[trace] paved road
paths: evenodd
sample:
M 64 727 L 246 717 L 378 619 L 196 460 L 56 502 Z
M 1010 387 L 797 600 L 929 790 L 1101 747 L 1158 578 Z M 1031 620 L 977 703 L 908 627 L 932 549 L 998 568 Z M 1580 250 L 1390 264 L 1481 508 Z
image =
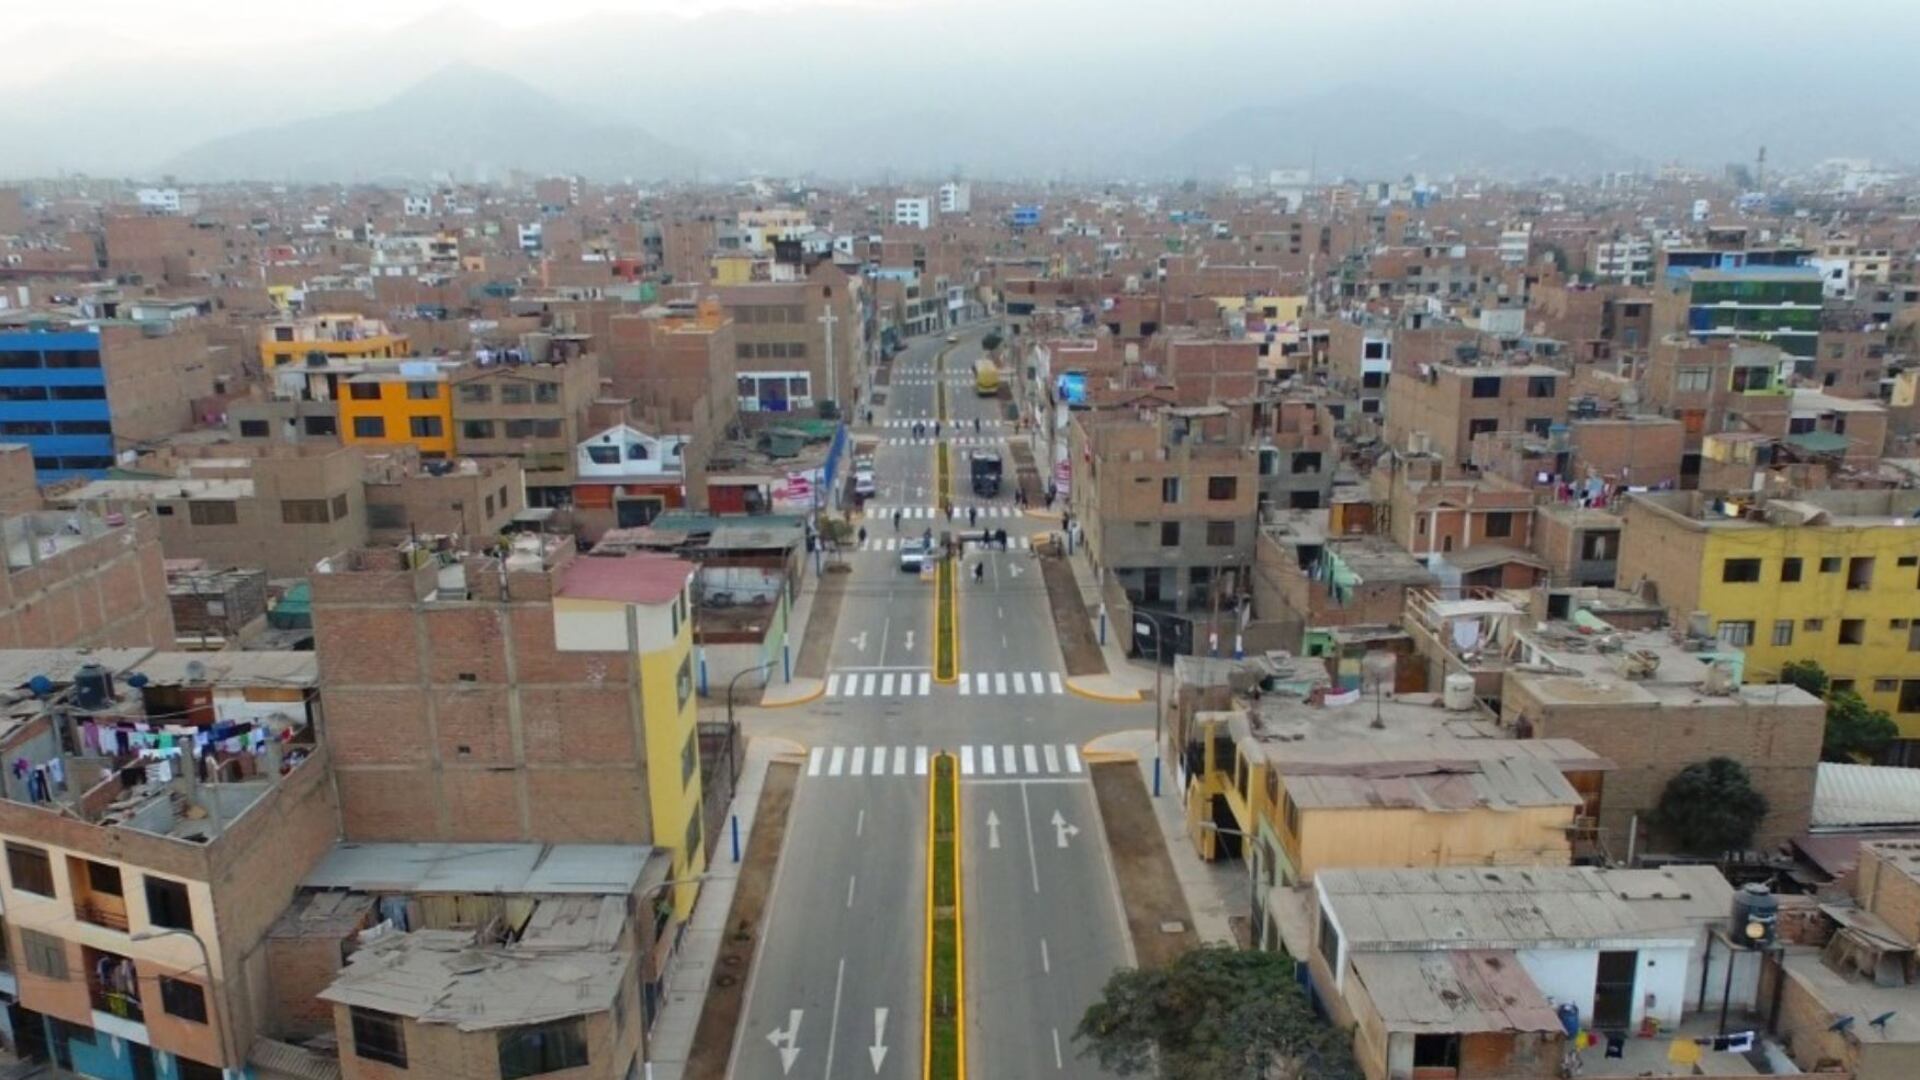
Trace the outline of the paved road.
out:
M 1078 746 L 1097 735 L 1142 724 L 1145 707 L 1104 706 L 1063 692 L 1063 668 L 1038 571 L 1028 552 L 969 552 L 966 566 L 984 559 L 986 580 L 961 582 L 962 687 L 931 682 L 932 586 L 898 569 L 898 552 L 869 549 L 847 553 L 853 572 L 829 660 L 828 694 L 803 708 L 752 712 L 743 722 L 750 735 L 779 735 L 808 746 L 731 1075 L 748 1080 L 918 1075 L 922 1018 L 926 787 L 921 755 L 948 748 L 962 755 L 968 951 L 970 1072 L 992 1078 L 1096 1075 L 1074 1059 L 1070 1031 L 1108 973 L 1130 954 Z M 937 338 L 916 342 L 896 360 L 888 402 L 857 438 L 877 438 L 875 505 L 921 511 L 902 523 L 902 534 L 949 527 L 933 518 L 933 450 L 895 422 L 935 416 L 933 358 L 947 343 Z M 970 374 L 980 329 L 950 351 L 949 407 L 963 438 L 1006 438 L 1011 429 L 986 423 L 974 434 L 972 418 L 997 419 L 995 404 L 972 395 Z M 991 521 L 1017 538 L 1033 531 L 1005 497 L 977 501 L 965 492 L 964 458 L 958 458 L 960 529 L 969 503 L 1000 514 Z M 866 519 L 870 541 L 894 538 L 889 514 Z M 985 812 L 996 814 L 1002 847 L 990 848 Z M 1054 812 L 1076 830 L 1060 849 Z M 875 1044 L 876 1009 L 886 1009 L 884 1041 Z M 1033 814 L 1035 848 L 1026 842 L 1027 812 Z M 876 1071 L 873 1046 L 887 1046 Z

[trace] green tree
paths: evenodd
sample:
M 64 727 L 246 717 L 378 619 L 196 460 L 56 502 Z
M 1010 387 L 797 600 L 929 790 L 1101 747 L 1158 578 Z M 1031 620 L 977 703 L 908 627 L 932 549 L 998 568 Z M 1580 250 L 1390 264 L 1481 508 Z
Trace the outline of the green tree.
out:
M 1854 763 L 1862 759 L 1873 760 L 1899 733 L 1898 728 L 1887 712 L 1871 708 L 1860 695 L 1851 690 L 1839 690 L 1828 695 L 1821 759 L 1831 762 Z
M 1717 757 L 1687 766 L 1667 782 L 1652 816 L 1652 824 L 1682 850 L 1691 854 L 1709 856 L 1747 848 L 1760 821 L 1769 809 L 1767 799 L 1754 788 L 1746 768 L 1730 758 Z
M 1093 1058 L 1104 1069 L 1120 1076 L 1158 1075 L 1183 1080 L 1239 1080 L 1274 1077 L 1344 1080 L 1358 1076 L 1346 1034 L 1320 1023 L 1293 974 L 1294 962 L 1284 954 L 1209 945 L 1189 951 L 1168 967 L 1148 970 L 1123 969 L 1110 977 L 1099 1000 L 1089 1007 L 1074 1034 L 1081 1056 Z
M 1823 668 L 1815 660 L 1793 661 L 1783 666 L 1780 679 L 1826 700 L 1827 705 L 1821 758 L 1826 761 L 1846 763 L 1875 758 L 1899 734 L 1897 726 L 1885 711 L 1872 708 L 1853 690 L 1835 690 Z

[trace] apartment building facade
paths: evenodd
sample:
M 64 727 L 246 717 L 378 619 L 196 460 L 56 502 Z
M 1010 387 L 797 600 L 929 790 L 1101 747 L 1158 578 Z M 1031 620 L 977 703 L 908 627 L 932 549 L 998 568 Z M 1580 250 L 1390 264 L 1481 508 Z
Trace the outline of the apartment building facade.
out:
M 1505 431 L 1525 431 L 1542 437 L 1566 418 L 1569 378 L 1556 368 L 1537 364 L 1500 364 L 1472 365 L 1437 363 L 1404 368 L 1389 388 L 1384 438 L 1395 448 L 1438 454 L 1452 469 L 1470 462 L 1473 438 L 1483 434 Z
M 587 410 L 600 391 L 600 364 L 584 339 L 556 349 L 541 363 L 465 365 L 450 376 L 453 448 L 460 457 L 503 457 L 517 460 L 524 472 L 528 507 L 565 507 L 571 505 L 572 487 L 577 478 L 573 453 L 584 435 L 583 425 Z

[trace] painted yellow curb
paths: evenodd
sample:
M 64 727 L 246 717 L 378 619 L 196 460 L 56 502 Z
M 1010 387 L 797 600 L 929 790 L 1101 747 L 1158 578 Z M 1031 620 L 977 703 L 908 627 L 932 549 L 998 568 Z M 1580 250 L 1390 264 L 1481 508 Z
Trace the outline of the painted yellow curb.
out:
M 1083 747 L 1080 752 L 1083 762 L 1090 764 L 1125 762 L 1136 762 L 1140 759 L 1137 754 L 1125 751 L 1093 750 Z
M 1143 693 L 1135 691 L 1132 696 L 1124 696 L 1112 695 L 1086 689 L 1076 685 L 1074 679 L 1068 679 L 1065 684 L 1068 691 L 1074 694 L 1087 699 L 1109 703 L 1130 704 L 1140 703 L 1146 700 Z
M 784 708 L 809 703 L 823 697 L 826 689 L 824 680 L 814 693 L 805 697 L 768 704 L 764 701 L 757 707 L 764 708 Z

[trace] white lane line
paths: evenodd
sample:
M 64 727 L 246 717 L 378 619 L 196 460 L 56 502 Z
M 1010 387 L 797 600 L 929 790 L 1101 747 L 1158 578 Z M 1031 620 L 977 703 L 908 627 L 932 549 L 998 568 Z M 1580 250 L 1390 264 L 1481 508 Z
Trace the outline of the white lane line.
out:
M 966 745 L 961 748 L 961 769 L 962 775 L 972 775 L 974 771 L 974 754 L 972 745 Z
M 918 692 L 919 696 L 926 696 L 930 693 L 931 685 L 931 676 L 930 672 L 921 672 L 919 680 L 919 687 Z
M 1059 1032 L 1057 1027 L 1052 1029 L 1052 1038 L 1057 1070 L 1064 1070 L 1063 1059 L 1061 1049 Z
M 1043 749 L 1046 771 L 1050 774 L 1057 774 L 1060 770 L 1056 746 L 1052 744 L 1044 744 Z
M 1048 944 L 1045 938 L 1040 938 L 1040 954 L 1043 974 L 1050 974 L 1050 956 Z
M 1075 774 L 1082 772 L 1082 765 L 1079 753 L 1076 746 L 1069 744 L 1064 747 L 1068 771 Z
M 1027 785 L 1022 784 L 1020 788 L 1023 811 L 1023 815 L 1034 893 L 1039 894 L 1041 890 L 1037 864 L 1037 848 L 1034 842 L 1032 817 Z
M 834 747 L 832 753 L 829 765 L 828 775 L 834 777 L 842 775 L 845 753 L 845 747 Z
M 1013 694 L 1022 695 L 1026 694 L 1026 685 L 1024 673 L 1018 672 L 1013 672 L 1012 677 Z
M 981 747 L 981 754 L 982 774 L 990 776 L 996 774 L 996 756 L 991 745 Z
M 897 776 L 906 776 L 907 756 L 907 748 L 903 745 L 895 747 L 894 760 L 892 775 Z
M 826 752 L 824 747 L 814 747 L 809 754 L 808 776 L 815 777 L 820 775 Z
M 849 910 L 853 907 L 856 890 L 857 876 L 850 876 L 846 905 Z
M 889 672 L 881 676 L 880 692 L 880 696 L 885 697 L 894 697 L 894 683 L 895 677 L 893 673 Z
M 863 808 L 858 811 L 856 822 L 856 838 L 862 837 L 864 830 L 864 825 L 865 809 Z
M 916 745 L 914 759 L 914 776 L 926 776 L 928 769 L 928 752 L 926 747 Z
M 995 673 L 995 678 L 996 694 L 1004 695 L 1008 692 L 1007 687 L 1007 678 L 1005 673 Z
M 866 748 L 862 746 L 853 747 L 849 775 L 856 777 L 863 776 L 866 753 Z
M 1052 672 L 1050 675 L 1051 689 L 1054 694 L 1061 694 L 1065 693 L 1062 681 L 1062 675 L 1058 672 Z
M 1032 687 L 1032 693 L 1039 694 L 1045 693 L 1042 676 L 1040 672 L 1033 672 L 1030 676 Z
M 1039 773 L 1036 749 L 1031 743 L 1023 746 L 1025 766 L 1025 771 L 1029 773 Z
M 838 696 L 839 682 L 839 673 L 829 674 L 826 687 L 826 696 L 831 697 Z
M 846 961 L 843 956 L 839 962 L 832 1012 L 830 1019 L 829 1035 L 825 1058 L 825 1069 L 822 1076 L 833 1076 L 831 1066 L 833 1061 L 844 978 Z
M 958 693 L 963 696 L 971 695 L 971 675 L 968 673 L 960 673 L 958 683 Z

